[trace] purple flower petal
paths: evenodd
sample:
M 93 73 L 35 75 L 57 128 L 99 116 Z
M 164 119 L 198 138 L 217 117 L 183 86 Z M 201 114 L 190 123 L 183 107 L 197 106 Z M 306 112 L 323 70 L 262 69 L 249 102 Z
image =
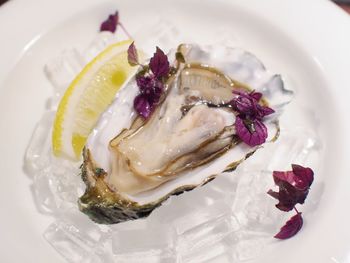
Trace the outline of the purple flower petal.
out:
M 160 81 L 156 81 L 156 82 L 153 88 L 152 87 L 152 91 L 149 95 L 149 100 L 153 107 L 153 105 L 158 103 L 163 92 L 163 83 Z
M 301 215 L 301 213 L 298 213 L 295 215 L 286 222 L 286 223 L 274 237 L 282 240 L 290 238 L 297 234 L 299 232 L 303 225 L 303 219 Z
M 150 116 L 151 112 L 152 111 L 151 106 L 147 98 L 143 94 L 139 94 L 139 95 L 135 97 L 134 102 L 134 108 L 138 114 L 142 116 L 142 117 L 146 119 L 147 118 Z
M 281 190 L 278 192 L 273 191 L 270 189 L 267 193 L 274 198 L 280 201 L 279 202 L 276 206 L 279 210 L 287 212 L 292 210 L 296 204 L 295 200 L 292 198 L 290 198 L 290 195 L 288 191 Z
M 276 185 L 279 185 L 281 181 L 283 181 L 287 182 L 291 185 L 299 190 L 306 190 L 310 187 L 312 183 L 314 178 L 313 176 L 314 174 L 311 168 L 307 168 L 296 164 L 292 164 L 292 171 L 288 171 L 284 172 L 276 171 L 273 172 L 274 182 L 275 180 Z
M 249 123 L 246 122 L 248 121 L 244 121 L 241 117 L 238 116 L 236 117 L 235 126 L 237 134 L 241 140 L 250 146 L 254 147 L 255 146 L 260 145 L 265 142 L 268 135 L 266 126 L 260 121 L 259 120 L 249 121 Z
M 303 204 L 307 196 L 308 192 L 308 190 L 304 191 L 300 191 L 295 189 L 294 187 L 289 184 L 285 182 L 281 182 L 279 185 L 279 192 L 275 192 L 271 190 L 268 191 L 268 194 L 278 200 L 280 202 L 275 206 L 279 209 L 286 212 L 290 211 L 294 208 L 297 203 Z
M 135 66 L 139 64 L 138 57 L 137 49 L 136 48 L 134 44 L 134 42 L 132 42 L 129 47 L 127 52 L 128 54 L 128 62 L 131 66 Z
M 300 189 L 302 189 L 309 188 L 313 182 L 314 178 L 314 174 L 312 169 L 310 168 L 301 166 L 296 164 L 292 164 L 292 169 L 295 176 L 295 185 Z
M 244 96 L 239 96 L 239 97 L 233 100 L 232 103 L 231 103 L 235 110 L 236 110 L 241 114 L 249 115 L 253 115 L 255 107 L 254 106 L 254 102 L 251 98 Z
M 262 93 L 253 91 L 252 93 L 251 91 L 250 95 L 249 93 L 250 97 L 254 98 L 258 103 L 262 97 Z
M 238 111 L 239 114 L 243 117 L 253 120 L 257 119 L 261 121 L 264 117 L 273 113 L 274 113 L 274 110 L 268 107 L 260 105 L 259 102 L 260 101 L 262 97 L 262 93 L 256 92 L 250 92 L 250 93 L 238 91 L 233 91 L 233 93 L 239 95 L 230 102 L 234 110 Z
M 151 70 L 155 76 L 155 77 L 159 79 L 168 75 L 170 68 L 168 58 L 164 53 L 158 46 L 156 49 L 156 51 L 150 61 L 149 65 Z
M 280 185 L 282 182 L 286 182 L 293 186 L 295 183 L 295 176 L 293 172 L 294 171 L 285 171 L 287 172 L 281 171 L 273 171 L 273 175 L 274 181 L 276 185 Z
M 145 76 L 141 75 L 142 76 L 137 76 L 136 79 L 137 84 L 141 92 L 146 89 L 150 89 L 154 87 L 155 85 L 155 80 L 154 78 L 149 76 Z
M 275 206 L 279 209 L 283 211 L 288 211 L 292 210 L 295 205 L 304 203 L 308 195 L 310 187 L 313 181 L 313 172 L 310 168 L 306 168 L 299 165 L 292 165 L 293 171 L 288 171 L 284 172 L 280 171 L 274 171 L 273 176 L 275 184 L 279 187 L 279 192 L 274 192 L 271 190 L 267 193 L 270 195 L 280 202 Z
M 275 112 L 273 109 L 265 106 L 262 106 L 258 104 L 257 107 L 257 114 L 258 118 L 262 119 L 262 118 Z
M 116 31 L 118 22 L 119 22 L 119 15 L 117 11 L 115 14 L 108 15 L 110 16 L 101 24 L 100 29 L 101 33 L 103 31 L 109 31 L 113 33 Z

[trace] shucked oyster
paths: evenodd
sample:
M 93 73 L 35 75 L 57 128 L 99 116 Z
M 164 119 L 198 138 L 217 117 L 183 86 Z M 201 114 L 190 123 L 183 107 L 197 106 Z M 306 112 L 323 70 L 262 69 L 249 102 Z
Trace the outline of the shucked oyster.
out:
M 258 91 L 264 94 L 264 103 L 269 103 L 275 110 L 279 110 L 289 99 L 290 92 L 285 90 L 280 76 L 269 74 L 261 63 L 251 54 L 238 49 L 219 47 L 202 47 L 195 45 L 181 45 L 178 50 L 183 56 L 186 63 L 177 63 L 177 68 L 166 81 L 164 94 L 158 106 L 147 120 L 136 115 L 132 107 L 132 102 L 138 90 L 135 79 L 131 79 L 119 93 L 114 102 L 102 116 L 89 139 L 84 151 L 83 179 L 87 187 L 85 194 L 79 200 L 80 209 L 96 222 L 110 224 L 147 216 L 169 196 L 187 191 L 206 183 L 223 171 L 232 170 L 258 148 L 247 145 L 240 140 L 235 128 L 236 114 L 230 103 L 233 97 L 233 91 Z M 278 131 L 277 123 L 272 121 L 266 123 L 269 135 L 268 140 L 277 139 Z

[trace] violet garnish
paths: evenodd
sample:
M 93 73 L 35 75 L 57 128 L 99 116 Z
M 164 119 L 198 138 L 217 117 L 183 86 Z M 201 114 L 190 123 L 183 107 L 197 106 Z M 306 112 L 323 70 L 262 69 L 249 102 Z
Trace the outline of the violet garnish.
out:
M 268 194 L 280 202 L 275 206 L 279 209 L 286 212 L 290 211 L 294 209 L 296 212 L 298 214 L 292 217 L 275 237 L 279 239 L 286 239 L 291 237 L 295 235 L 301 228 L 303 224 L 301 213 L 295 208 L 296 204 L 303 204 L 308 195 L 310 187 L 313 182 L 314 178 L 314 174 L 311 168 L 304 167 L 296 164 L 292 164 L 292 171 L 274 171 L 273 176 L 275 184 L 280 188 L 278 192 L 270 190 L 269 189 Z
M 134 44 L 134 42 L 132 42 L 128 49 L 128 63 L 132 66 L 134 66 L 139 65 L 138 54 L 138 53 Z
M 170 71 L 170 68 L 168 58 L 164 53 L 158 46 L 156 49 L 156 51 L 153 56 L 150 60 L 149 65 L 146 66 L 139 63 L 137 50 L 133 42 L 128 49 L 128 61 L 131 66 L 139 65 L 142 67 L 141 71 L 137 73 L 136 78 L 136 83 L 139 88 L 140 94 L 135 97 L 134 104 L 134 108 L 139 115 L 146 119 L 150 116 L 156 107 L 159 102 L 162 95 L 164 91 L 164 83 Z
M 168 58 L 164 53 L 159 47 L 156 47 L 156 51 L 153 56 L 150 60 L 149 66 L 155 78 L 160 79 L 163 77 L 167 76 L 170 70 L 170 68 Z
M 117 10 L 114 14 L 109 15 L 107 19 L 101 24 L 100 29 L 101 33 L 103 31 L 108 31 L 114 33 L 116 31 L 119 20 L 119 15 Z
M 105 21 L 104 20 L 100 26 L 100 32 L 104 31 L 108 31 L 114 33 L 116 32 L 117 28 L 118 24 L 119 25 L 127 36 L 131 39 L 132 39 L 131 35 L 128 32 L 121 22 L 120 23 L 119 14 L 117 10 L 114 14 L 109 15 L 107 19 Z
M 290 238 L 297 234 L 299 232 L 303 225 L 303 219 L 300 212 L 297 212 L 297 214 L 290 218 L 286 223 L 274 237 L 278 239 L 282 239 L 282 240 Z
M 282 171 L 274 171 L 273 176 L 275 184 L 279 187 L 279 192 L 275 192 L 271 190 L 268 191 L 268 195 L 269 194 L 280 202 L 275 206 L 279 209 L 283 211 L 288 211 L 292 210 L 297 203 L 303 204 L 309 192 L 309 188 L 313 181 L 313 172 L 310 168 L 306 168 L 296 164 L 292 164 L 292 171 L 280 172 Z
M 235 126 L 237 134 L 241 140 L 250 146 L 254 147 L 260 145 L 265 142 L 268 136 L 268 132 L 266 127 L 262 121 L 264 117 L 273 113 L 274 113 L 274 110 L 266 106 L 262 106 L 259 102 L 262 98 L 262 94 L 258 92 L 253 91 L 249 93 L 247 92 L 241 92 L 233 91 L 237 96 L 230 103 L 234 110 L 238 112 L 236 119 Z

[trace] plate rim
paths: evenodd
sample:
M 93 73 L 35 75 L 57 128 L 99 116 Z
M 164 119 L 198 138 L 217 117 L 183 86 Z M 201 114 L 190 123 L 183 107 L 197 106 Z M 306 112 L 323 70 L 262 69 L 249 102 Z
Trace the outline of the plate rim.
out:
M 307 1 L 299 0 L 282 1 L 270 0 L 261 1 L 257 0 L 246 1 L 232 0 L 221 0 L 217 3 L 232 4 L 263 17 L 273 23 L 279 21 L 278 28 L 294 36 L 300 35 L 299 43 L 313 58 L 327 76 L 328 81 L 333 82 L 334 92 L 342 95 L 337 95 L 339 112 L 343 114 L 350 111 L 350 104 L 348 103 L 349 91 L 344 90 L 343 86 L 350 86 L 350 80 L 346 79 L 347 71 L 350 67 L 350 53 L 327 53 L 323 51 L 340 50 L 346 51 L 345 47 L 350 47 L 350 16 L 332 2 L 325 0 L 311 0 Z M 0 9 L 0 24 L 11 24 L 11 18 L 19 15 L 31 25 L 26 25 L 27 32 L 23 33 L 23 29 L 18 25 L 10 30 L 4 27 L 0 28 L 0 33 L 6 40 L 4 46 L 8 47 L 4 56 L 0 61 L 0 84 L 6 79 L 7 75 L 16 64 L 24 53 L 44 34 L 49 30 L 76 13 L 97 4 L 101 5 L 112 1 L 85 0 L 83 9 L 80 3 L 84 0 L 76 1 L 64 0 L 60 1 L 34 0 L 14 0 L 4 4 Z M 346 186 L 350 179 L 345 177 L 343 186 L 338 187 L 339 197 L 349 196 L 346 192 Z M 290 17 L 307 17 L 314 9 L 315 5 L 319 6 L 316 14 L 310 19 L 298 21 Z M 34 19 L 31 15 L 39 12 L 44 8 L 55 9 L 55 12 L 48 12 Z M 341 159 L 342 170 L 346 171 L 346 161 L 344 156 L 350 156 L 350 149 L 344 149 L 344 155 Z M 323 39 L 325 32 L 334 43 L 319 43 L 309 40 Z M 277 11 L 271 11 L 275 17 L 260 12 L 269 7 L 274 7 Z M 350 123 L 346 123 L 342 134 L 350 133 Z M 325 25 L 324 16 L 332 17 L 332 24 Z M 294 11 L 299 11 L 294 14 L 284 15 L 288 9 Z M 349 146 L 349 139 L 344 135 L 344 144 Z M 323 30 L 312 30 L 324 24 Z M 66 13 L 65 6 L 70 6 L 70 11 Z M 335 255 L 336 259 L 345 257 L 342 255 Z M 5 87 L 0 85 L 0 94 Z M 342 212 L 336 215 L 349 216 Z M 334 210 L 339 212 L 339 208 L 335 205 Z M 11 45 L 15 40 L 15 45 Z M 330 215 L 329 220 L 333 219 Z

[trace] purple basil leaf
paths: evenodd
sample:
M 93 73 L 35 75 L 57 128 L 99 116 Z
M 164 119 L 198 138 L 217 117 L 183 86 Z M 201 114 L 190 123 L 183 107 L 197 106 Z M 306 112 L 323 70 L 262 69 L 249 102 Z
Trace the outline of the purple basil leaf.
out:
M 278 200 L 279 200 L 279 203 L 275 205 L 279 210 L 287 212 L 292 210 L 296 204 L 298 202 L 295 202 L 295 201 L 288 192 L 289 191 L 281 191 L 277 192 L 270 190 L 268 192 L 269 195 Z
M 261 121 L 257 120 L 251 121 L 248 125 L 241 117 L 237 116 L 236 119 L 235 124 L 236 132 L 240 139 L 248 145 L 253 147 L 259 145 L 260 145 L 265 142 L 268 134 L 267 133 L 267 129 L 266 127 Z
M 156 49 L 156 51 L 150 61 L 149 65 L 151 70 L 155 76 L 155 77 L 159 79 L 168 75 L 170 68 L 168 58 L 164 53 L 158 46 Z
M 119 22 L 119 15 L 117 11 L 115 14 L 108 15 L 110 16 L 101 24 L 100 29 L 101 33 L 103 31 L 109 31 L 113 33 L 116 31 L 118 22 Z
M 294 208 L 297 203 L 302 204 L 303 204 L 307 196 L 308 192 L 309 191 L 303 192 L 305 191 L 299 191 L 287 183 L 286 184 L 285 182 L 281 184 L 279 192 L 279 199 L 278 197 L 279 203 L 275 205 L 279 209 L 283 211 L 290 211 Z
M 261 121 L 264 117 L 273 113 L 274 113 L 274 110 L 268 107 L 260 105 L 259 102 L 260 101 L 262 97 L 262 93 L 258 92 L 254 92 L 254 91 L 249 93 L 241 91 L 233 91 L 234 94 L 238 95 L 237 97 L 233 99 L 230 103 L 232 105 L 233 109 L 237 111 L 240 115 L 246 118 L 248 118 L 252 120 L 259 120 Z
M 295 205 L 299 203 L 299 204 L 303 204 L 308 195 L 309 191 L 309 186 L 304 187 L 300 182 L 299 178 L 295 175 L 293 171 L 288 171 L 284 172 L 278 171 L 274 171 L 273 176 L 275 184 L 279 187 L 279 192 L 277 193 L 270 190 L 268 193 L 273 197 L 277 199 L 280 202 L 275 206 L 279 209 L 283 211 L 288 211 L 292 210 Z
M 253 115 L 254 113 L 254 102 L 250 97 L 244 96 L 239 96 L 239 97 L 233 100 L 232 103 L 231 103 L 235 110 L 236 110 L 241 114 L 249 115 Z
M 294 164 L 292 164 L 292 169 L 295 176 L 295 185 L 300 189 L 302 189 L 309 188 L 313 182 L 314 178 L 314 174 L 312 169 L 310 168 L 304 167 L 300 165 Z
M 294 175 L 293 171 L 285 171 L 287 172 L 281 171 L 273 171 L 273 177 L 275 184 L 279 186 L 281 182 L 287 182 L 291 185 L 293 186 L 295 183 L 295 178 L 294 180 L 295 175 Z
M 149 96 L 149 100 L 152 105 L 152 106 L 158 103 L 163 92 L 163 83 L 160 81 L 156 81 L 156 82 L 152 90 L 152 91 Z
M 274 191 L 270 189 L 267 193 L 268 194 L 274 198 L 277 199 L 279 199 L 279 193 Z
M 273 109 L 266 106 L 262 106 L 258 104 L 257 107 L 258 114 L 256 114 L 260 117 L 259 118 L 263 119 L 262 118 L 271 114 L 275 112 Z
M 140 65 L 139 64 L 138 57 L 138 53 L 136 48 L 134 44 L 134 42 L 132 42 L 129 47 L 127 52 L 128 54 L 128 63 L 132 66 Z
M 286 223 L 274 237 L 282 240 L 290 238 L 297 234 L 299 232 L 303 225 L 303 219 L 301 215 L 301 213 L 298 213 L 295 215 L 286 222 Z
M 156 80 L 152 77 L 150 76 L 139 75 L 141 76 L 137 76 L 136 79 L 137 84 L 141 92 L 146 89 L 150 89 L 154 87 L 155 85 Z
M 311 168 L 306 168 L 302 166 L 296 164 L 292 164 L 292 171 L 280 172 L 282 171 L 274 171 L 273 174 L 274 180 L 277 186 L 278 185 L 280 181 L 285 181 L 297 189 L 303 191 L 309 189 L 312 183 L 314 178 L 314 174 Z
M 147 98 L 147 97 L 142 94 L 140 94 L 134 98 L 134 108 L 139 115 L 146 119 L 150 116 L 151 112 L 151 106 Z
M 262 97 L 262 93 L 253 91 L 253 93 L 252 91 L 249 95 L 253 98 L 258 102 L 259 102 Z

